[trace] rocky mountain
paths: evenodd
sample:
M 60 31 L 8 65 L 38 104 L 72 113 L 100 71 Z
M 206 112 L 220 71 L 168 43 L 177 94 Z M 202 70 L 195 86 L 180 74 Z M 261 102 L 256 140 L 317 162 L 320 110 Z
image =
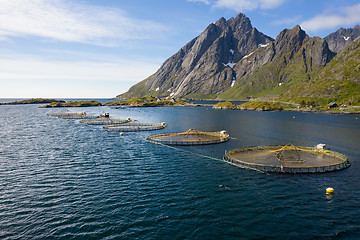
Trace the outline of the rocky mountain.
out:
M 243 99 L 247 97 L 257 97 L 284 94 L 303 82 L 307 81 L 313 77 L 334 57 L 335 53 L 329 50 L 327 42 L 323 39 L 316 37 L 310 38 L 298 25 L 291 29 L 286 29 L 281 32 L 273 42 L 266 46 L 260 47 L 242 59 L 233 67 L 236 75 L 236 80 L 234 86 L 221 94 L 218 98 L 223 99 Z
M 335 101 L 345 104 L 354 104 L 358 105 L 360 102 L 360 37 L 358 37 L 340 52 L 321 70 L 317 76 L 301 85 L 297 86 L 292 93 L 289 93 L 289 98 L 293 99 L 297 97 L 306 98 L 309 100 L 322 101 L 320 100 Z
M 358 76 L 355 74 L 358 68 L 358 62 L 352 57 L 345 61 L 346 65 L 338 63 L 347 56 L 353 56 L 348 52 L 358 52 L 356 45 L 355 37 L 360 34 L 360 27 L 356 26 L 352 29 L 341 29 L 323 39 L 316 37 L 309 37 L 298 25 L 291 29 L 285 29 L 274 39 L 261 33 L 251 25 L 250 21 L 245 15 L 240 13 L 237 17 L 226 20 L 222 18 L 207 27 L 205 31 L 187 44 L 162 64 L 158 71 L 146 79 L 131 87 L 127 92 L 116 97 L 121 98 L 126 98 L 142 96 L 150 96 L 167 98 L 220 99 L 229 100 L 263 97 L 275 97 L 279 99 L 312 98 L 317 94 L 311 90 L 320 88 L 314 81 L 321 83 L 323 88 L 330 89 L 334 71 L 339 71 L 335 80 L 340 81 L 346 76 L 353 76 L 347 86 L 359 87 Z M 326 91 L 321 96 L 328 98 L 334 97 Z M 340 91 L 334 90 L 329 93 L 343 93 Z M 356 71 L 347 68 L 347 66 L 352 66 Z M 339 84 L 332 84 L 342 90 Z M 336 66 L 344 66 L 337 69 Z
M 330 50 L 337 53 L 341 51 L 342 50 L 353 41 L 358 37 L 360 36 L 360 26 L 358 25 L 357 25 L 353 28 L 349 28 L 347 29 L 341 28 L 335 32 L 330 34 L 324 38 L 328 43 Z
M 214 97 L 225 89 L 231 86 L 235 77 L 234 72 L 232 68 L 237 62 L 260 46 L 264 46 L 272 42 L 273 39 L 263 34 L 256 29 L 252 27 L 250 20 L 243 14 L 240 13 L 236 18 L 232 18 L 226 21 L 223 17 L 216 22 L 211 24 L 197 37 L 191 41 L 163 63 L 159 70 L 151 76 L 130 88 L 129 91 L 116 97 L 121 98 L 127 98 L 137 96 L 182 97 L 193 98 L 205 98 Z

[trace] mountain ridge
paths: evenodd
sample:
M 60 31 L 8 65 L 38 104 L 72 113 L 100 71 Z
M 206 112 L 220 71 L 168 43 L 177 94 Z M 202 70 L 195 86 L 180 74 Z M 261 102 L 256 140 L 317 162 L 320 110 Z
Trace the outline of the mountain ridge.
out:
M 299 82 L 303 82 L 308 80 L 312 77 L 329 62 L 333 58 L 334 53 L 330 51 L 325 40 L 316 37 L 310 38 L 298 25 L 291 29 L 284 29 L 269 46 L 257 49 L 249 56 L 245 59 L 243 59 L 233 68 L 238 76 L 240 76 L 233 88 L 232 88 L 219 95 L 217 99 L 242 99 L 252 97 L 259 97 L 265 95 L 284 94 L 295 85 Z
M 231 85 L 233 77 L 233 70 L 227 68 L 258 47 L 259 44 L 265 44 L 270 43 L 273 39 L 261 33 L 255 28 L 252 27 L 250 20 L 244 14 L 240 13 L 235 18 L 231 18 L 226 21 L 223 17 L 211 24 L 197 37 L 192 40 L 178 51 L 178 52 L 166 60 L 157 71 L 146 79 L 131 87 L 127 93 L 117 96 L 119 98 L 123 97 L 127 98 L 142 95 L 164 97 L 168 96 L 173 97 L 181 97 L 202 92 L 204 96 L 209 95 L 218 94 L 226 87 Z
M 251 20 L 240 12 L 236 17 L 228 20 L 222 18 L 211 24 L 197 37 L 193 39 L 163 63 L 159 69 L 152 75 L 131 87 L 127 92 L 117 96 L 117 98 L 128 98 L 140 96 L 152 96 L 162 98 L 177 98 L 235 100 L 268 96 L 275 96 L 279 98 L 293 98 L 292 93 L 298 91 L 300 85 L 308 85 L 311 79 L 315 79 L 333 58 L 352 43 L 360 33 L 360 28 L 357 24 L 354 29 L 340 29 L 324 38 L 310 37 L 297 25 L 291 29 L 285 29 L 274 39 L 260 32 L 251 25 Z

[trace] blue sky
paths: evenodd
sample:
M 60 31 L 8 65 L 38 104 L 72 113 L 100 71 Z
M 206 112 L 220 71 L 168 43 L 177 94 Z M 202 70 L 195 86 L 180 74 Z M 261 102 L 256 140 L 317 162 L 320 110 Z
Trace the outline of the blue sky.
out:
M 316 1 L 302 0 L 133 0 L 0 0 L 0 98 L 20 98 L 43 97 L 66 98 L 103 98 L 112 97 L 126 91 L 129 87 L 154 73 L 167 58 L 174 54 L 189 41 L 197 36 L 211 23 L 222 17 L 229 19 L 241 12 L 251 19 L 252 25 L 265 34 L 274 38 L 285 28 L 291 28 L 298 24 L 311 36 L 324 37 L 342 27 L 347 28 L 360 24 L 360 2 L 356 0 L 320 0 Z

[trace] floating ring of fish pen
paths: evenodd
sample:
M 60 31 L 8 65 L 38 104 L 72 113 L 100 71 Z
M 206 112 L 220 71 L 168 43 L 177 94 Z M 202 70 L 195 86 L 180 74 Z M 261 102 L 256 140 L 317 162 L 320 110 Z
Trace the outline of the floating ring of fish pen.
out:
M 89 125 L 108 125 L 121 124 L 131 122 L 131 120 L 129 119 L 110 118 L 109 118 L 97 118 L 99 119 L 87 120 L 81 120 L 80 123 L 85 123 Z
M 112 131 L 128 132 L 145 131 L 159 130 L 164 128 L 168 126 L 164 123 L 159 124 L 145 123 L 133 122 L 129 122 L 128 123 L 109 125 L 107 125 L 103 127 L 105 130 Z
M 337 171 L 349 167 L 350 163 L 345 155 L 334 151 L 319 149 L 312 147 L 295 146 L 291 144 L 283 146 L 269 146 L 247 147 L 232 150 L 226 152 L 223 158 L 223 160 L 235 166 L 247 169 L 265 172 L 282 173 L 319 173 Z
M 149 136 L 146 140 L 152 143 L 170 145 L 200 145 L 220 143 L 225 142 L 229 140 L 229 134 L 226 133 L 226 131 L 214 132 L 204 132 L 193 129 L 189 129 L 188 131 L 180 133 L 166 133 L 153 135 Z
M 99 115 L 89 115 L 85 112 L 78 113 L 70 112 L 65 112 L 63 113 L 50 113 L 46 115 L 51 116 L 55 116 L 59 118 L 74 119 L 85 119 L 98 118 L 101 116 Z

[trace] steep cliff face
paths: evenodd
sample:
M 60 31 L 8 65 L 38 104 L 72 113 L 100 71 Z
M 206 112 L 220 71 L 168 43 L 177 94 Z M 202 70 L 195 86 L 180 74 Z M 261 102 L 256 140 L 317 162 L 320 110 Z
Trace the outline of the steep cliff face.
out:
M 212 97 L 220 93 L 225 89 L 231 86 L 235 77 L 233 66 L 246 55 L 253 51 L 260 45 L 266 45 L 274 40 L 261 33 L 255 28 L 253 28 L 250 21 L 245 15 L 240 13 L 236 18 L 232 18 L 227 21 L 223 18 L 208 26 L 205 31 L 182 48 L 175 54 L 165 61 L 156 73 L 139 83 L 130 88 L 128 92 L 118 96 L 124 98 L 139 96 L 181 97 L 205 98 Z
M 246 97 L 258 97 L 266 95 L 275 95 L 284 94 L 290 91 L 299 84 L 306 82 L 313 77 L 332 59 L 335 54 L 329 50 L 328 46 L 326 41 L 317 37 L 311 38 L 298 26 L 293 27 L 295 28 L 289 30 L 285 29 L 278 35 L 275 41 L 266 46 L 259 47 L 255 51 L 244 57 L 234 68 L 236 75 L 236 80 L 233 88 L 227 90 L 218 97 L 220 99 L 243 99 Z
M 358 25 L 357 25 L 353 28 L 349 28 L 347 29 L 341 28 L 335 32 L 330 34 L 324 38 L 328 43 L 330 50 L 337 53 L 341 51 L 358 37 L 360 36 L 360 26 Z
M 297 88 L 290 97 L 294 98 L 295 96 L 306 97 L 312 99 L 328 99 L 328 101 L 337 101 L 344 104 L 360 104 L 360 37 L 358 37 L 334 57 L 329 64 L 328 64 L 320 71 L 318 75 L 303 85 L 297 87 Z

